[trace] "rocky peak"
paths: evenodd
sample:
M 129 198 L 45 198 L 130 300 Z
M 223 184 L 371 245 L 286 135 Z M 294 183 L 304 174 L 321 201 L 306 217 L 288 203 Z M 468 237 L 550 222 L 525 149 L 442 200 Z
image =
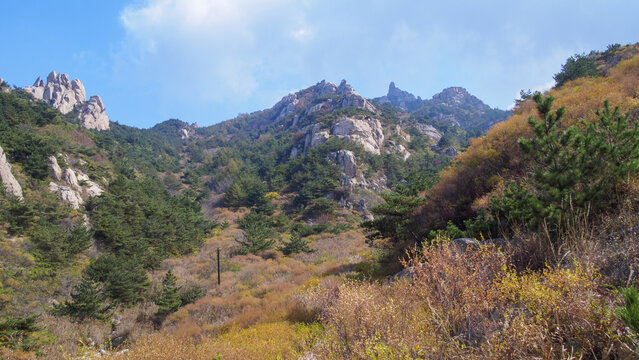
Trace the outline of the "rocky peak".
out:
M 311 114 L 319 112 L 323 114 L 347 107 L 355 107 L 362 108 L 371 112 L 376 113 L 377 109 L 369 102 L 353 89 L 354 88 L 343 79 L 338 87 L 334 83 L 323 80 L 322 81 L 306 89 L 284 96 L 271 110 L 275 114 L 273 121 L 278 121 L 288 117 L 298 110 L 304 110 L 300 114 L 296 115 L 293 121 L 293 126 L 296 126 L 299 120 Z M 337 95 L 334 97 L 326 96 L 332 94 Z
M 79 117 L 83 126 L 88 129 L 105 130 L 109 128 L 109 119 L 105 111 L 105 107 L 98 95 L 91 96 L 90 101 L 86 101 L 86 94 L 85 89 L 82 83 L 79 79 L 70 80 L 67 74 L 52 72 L 47 77 L 46 85 L 39 76 L 32 86 L 25 87 L 24 90 L 32 94 L 35 99 L 42 100 L 46 102 L 53 107 L 59 110 L 62 114 L 66 114 L 76 109 Z
M 450 87 L 445 89 L 439 93 L 434 95 L 432 99 L 436 101 L 452 107 L 465 106 L 470 106 L 479 110 L 490 110 L 491 108 L 480 100 L 474 96 L 469 93 L 465 88 L 461 87 Z
M 346 80 L 342 80 L 336 90 L 336 93 L 342 95 L 350 93 L 353 93 L 354 91 L 353 87 L 349 84 L 348 84 Z
M 388 91 L 387 95 L 374 99 L 381 103 L 390 103 L 394 106 L 398 107 L 403 110 L 407 111 L 411 110 L 418 105 L 421 101 L 421 97 L 416 97 L 411 93 L 397 88 L 394 82 L 390 82 Z

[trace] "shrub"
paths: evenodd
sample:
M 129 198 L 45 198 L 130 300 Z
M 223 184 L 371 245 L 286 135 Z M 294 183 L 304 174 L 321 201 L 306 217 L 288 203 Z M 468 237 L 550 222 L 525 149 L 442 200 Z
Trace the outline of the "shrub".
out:
M 71 301 L 67 300 L 62 304 L 55 304 L 51 312 L 55 317 L 64 316 L 68 316 L 75 322 L 79 323 L 87 319 L 91 318 L 99 320 L 107 320 L 110 316 L 110 311 L 114 305 L 103 305 L 104 296 L 97 284 L 87 277 L 84 277 L 80 283 L 74 286 L 74 290 L 71 294 Z
M 557 87 L 561 86 L 568 81 L 583 77 L 596 77 L 601 75 L 597 68 L 594 58 L 589 56 L 576 54 L 567 59 L 566 63 L 562 65 L 561 72 L 554 75 Z

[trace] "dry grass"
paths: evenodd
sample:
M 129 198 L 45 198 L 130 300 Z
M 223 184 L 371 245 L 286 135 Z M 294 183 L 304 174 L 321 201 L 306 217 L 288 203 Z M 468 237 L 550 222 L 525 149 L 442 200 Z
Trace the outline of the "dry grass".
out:
M 620 325 L 614 314 L 614 298 L 601 291 L 601 278 L 591 266 L 575 264 L 569 268 L 548 268 L 541 272 L 518 272 L 509 268 L 506 254 L 491 246 L 467 251 L 445 245 L 436 249 L 432 248 L 413 253 L 409 265 L 414 266 L 415 278 L 411 281 L 402 280 L 385 285 L 375 283 L 357 282 L 311 287 L 301 301 L 308 306 L 315 306 L 326 329 L 313 351 L 319 358 L 390 359 L 440 358 L 501 359 L 600 358 L 621 353 L 621 338 L 613 331 Z

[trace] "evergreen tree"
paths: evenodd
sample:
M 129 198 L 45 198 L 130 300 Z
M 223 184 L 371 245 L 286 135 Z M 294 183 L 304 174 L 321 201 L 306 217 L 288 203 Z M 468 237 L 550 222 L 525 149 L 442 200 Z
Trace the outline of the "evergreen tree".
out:
M 225 206 L 230 207 L 234 207 L 236 208 L 244 205 L 246 201 L 247 195 L 241 184 L 237 180 L 230 185 L 225 194 L 224 201 Z
M 112 305 L 104 305 L 103 301 L 104 297 L 101 293 L 97 285 L 89 277 L 84 277 L 80 283 L 74 286 L 74 290 L 71 296 L 71 301 L 67 300 L 62 304 L 55 304 L 51 312 L 55 316 L 69 316 L 75 322 L 81 322 L 86 319 L 91 318 L 101 320 L 109 318 Z
M 268 218 L 260 213 L 252 212 L 238 222 L 240 227 L 244 232 L 244 239 L 235 239 L 241 246 L 237 253 L 241 254 L 256 253 L 260 251 L 269 249 L 273 247 L 275 243 L 275 239 L 271 239 L 273 235 L 273 230 L 271 226 L 268 222 Z
M 171 272 L 173 271 L 169 269 L 162 281 L 162 287 L 154 303 L 159 307 L 156 313 L 157 316 L 164 316 L 176 311 L 180 307 L 182 303 L 179 291 L 180 291 L 181 287 L 177 286 L 177 277 Z
M 139 260 L 134 256 L 129 255 L 117 257 L 114 255 L 102 255 L 91 263 L 87 269 L 87 275 L 94 281 L 104 283 L 103 291 L 105 296 L 126 307 L 131 306 L 136 303 L 144 300 L 150 285 L 147 274 Z
M 558 87 L 562 85 L 567 81 L 576 79 L 582 77 L 596 77 L 601 75 L 597 68 L 594 58 L 589 56 L 576 54 L 567 59 L 566 63 L 562 65 L 561 72 L 555 75 L 554 78 Z
M 309 242 L 301 238 L 299 234 L 293 232 L 289 241 L 283 243 L 283 246 L 277 248 L 285 255 L 303 252 L 308 253 L 315 252 L 316 250 L 309 247 Z

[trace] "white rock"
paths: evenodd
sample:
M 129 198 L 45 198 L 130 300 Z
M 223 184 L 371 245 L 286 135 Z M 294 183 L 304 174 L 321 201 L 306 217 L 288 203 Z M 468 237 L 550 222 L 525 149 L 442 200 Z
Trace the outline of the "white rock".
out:
M 441 139 L 442 135 L 437 129 L 430 125 L 424 124 L 416 124 L 415 127 L 418 131 L 424 135 L 425 135 L 437 142 Z
M 384 140 L 384 137 L 381 125 L 378 119 L 365 118 L 367 119 L 357 119 L 355 118 L 345 117 L 340 119 L 332 126 L 331 133 L 341 139 L 348 141 L 359 143 L 363 146 L 365 151 L 378 155 L 381 154 L 381 147 Z
M 182 139 L 187 139 L 191 136 L 186 128 L 182 128 L 179 133 L 180 133 L 181 140 Z
M 71 112 L 77 107 L 79 111 L 79 117 L 83 126 L 89 129 L 104 130 L 109 129 L 109 119 L 106 114 L 104 105 L 98 96 L 92 96 L 87 102 L 85 88 L 80 80 L 76 79 L 70 81 L 67 74 L 59 74 L 53 71 L 47 77 L 47 84 L 39 76 L 32 86 L 25 87 L 24 90 L 33 95 L 33 97 L 39 100 L 43 100 L 64 114 Z
M 75 106 L 86 102 L 86 94 L 83 84 L 77 79 L 70 81 L 67 74 L 58 74 L 53 70 L 47 77 L 47 81 L 46 86 L 39 76 L 34 85 L 25 87 L 24 90 L 32 94 L 35 98 L 46 102 L 64 114 L 71 112 Z
M 356 158 L 353 152 L 349 150 L 339 150 L 339 151 L 328 154 L 328 159 L 340 167 L 346 176 L 353 178 L 357 176 L 357 165 Z
M 294 157 L 300 154 L 305 154 L 311 148 L 317 146 L 326 142 L 330 136 L 328 131 L 320 131 L 321 125 L 319 124 L 314 124 L 305 128 L 305 134 L 303 138 L 297 142 L 294 146 L 291 151 L 291 157 Z
M 0 178 L 5 189 L 5 193 L 18 199 L 21 200 L 23 199 L 22 189 L 20 184 L 15 178 L 11 171 L 11 165 L 7 161 L 6 156 L 1 146 L 0 149 Z
M 401 155 L 404 161 L 408 159 L 411 155 L 411 154 L 403 145 L 392 140 L 389 140 L 388 143 L 389 152 L 394 153 Z
M 76 175 L 78 182 L 83 181 L 87 182 L 91 180 L 90 179 L 89 176 L 80 170 L 75 170 Z
M 86 192 L 87 196 L 92 197 L 100 196 L 104 191 L 99 185 L 94 182 L 89 180 L 88 182 L 87 180 L 87 187 Z
M 78 189 L 80 188 L 78 182 L 77 177 L 75 173 L 71 168 L 67 168 L 64 172 L 63 176 L 64 180 L 69 186 L 73 188 Z
M 72 208 L 76 210 L 80 209 L 80 207 L 84 202 L 79 192 L 70 187 L 66 186 L 60 186 L 53 182 L 49 182 L 49 191 L 59 194 L 61 200 L 69 204 Z
M 51 169 L 51 177 L 56 180 L 60 181 L 62 177 L 62 171 L 60 167 L 57 162 L 57 160 L 55 156 L 51 155 L 48 159 L 48 164 Z
M 110 125 L 110 120 L 106 113 L 105 107 L 101 99 L 97 94 L 91 97 L 90 100 L 82 105 L 79 110 L 78 115 L 84 127 L 88 129 L 103 130 L 109 129 Z

